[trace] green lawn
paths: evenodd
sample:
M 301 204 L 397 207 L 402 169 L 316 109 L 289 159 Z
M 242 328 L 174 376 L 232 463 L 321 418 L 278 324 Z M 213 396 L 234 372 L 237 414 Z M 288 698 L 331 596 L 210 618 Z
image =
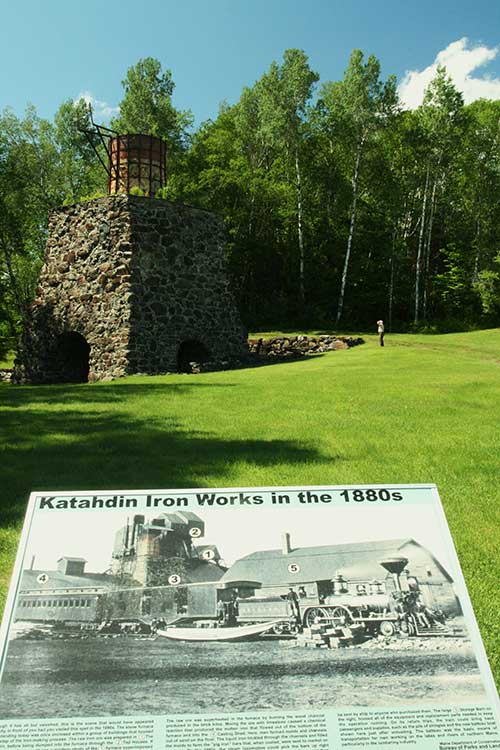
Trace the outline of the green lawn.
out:
M 132 377 L 106 384 L 32 387 L 0 386 L 1 481 L 0 582 L 4 593 L 7 586 L 27 495 L 31 489 L 127 488 L 249 485 L 437 482 L 496 679 L 500 685 L 500 387 L 500 329 L 470 333 L 428 336 L 387 335 L 385 349 L 379 348 L 375 337 L 367 337 L 366 345 L 347 351 L 338 351 L 302 361 L 261 368 L 190 376 Z
M 15 354 L 15 352 L 11 351 L 4 356 L 0 356 L 0 369 L 5 368 L 12 368 L 14 364 Z

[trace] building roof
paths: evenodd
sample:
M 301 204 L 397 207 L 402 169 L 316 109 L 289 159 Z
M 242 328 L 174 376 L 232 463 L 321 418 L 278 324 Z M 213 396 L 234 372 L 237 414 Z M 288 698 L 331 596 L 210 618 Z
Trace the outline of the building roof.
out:
M 20 591 L 32 590 L 41 593 L 58 589 L 83 588 L 100 588 L 112 586 L 115 582 L 113 577 L 106 574 L 88 573 L 84 573 L 80 575 L 68 575 L 56 570 L 49 571 L 45 570 L 24 570 L 22 576 Z M 47 575 L 48 579 L 44 582 L 40 582 L 36 579 L 43 574 Z
M 187 583 L 196 583 L 215 582 L 220 580 L 225 573 L 225 569 L 212 562 L 201 560 L 199 561 L 195 561 L 196 564 L 191 567 L 191 565 L 186 569 Z
M 121 583 L 114 575 L 93 573 L 86 573 L 75 575 L 64 574 L 58 570 L 31 570 L 23 570 L 20 590 L 25 593 L 29 591 L 35 593 L 53 592 L 58 589 L 96 589 L 113 588 Z M 226 569 L 211 561 L 199 560 L 193 560 L 186 572 L 186 583 L 202 583 L 219 581 Z M 38 581 L 40 575 L 48 575 L 48 580 Z
M 260 581 L 263 586 L 290 585 L 323 580 L 331 580 L 337 573 L 357 579 L 386 578 L 387 572 L 380 564 L 380 560 L 390 556 L 402 556 L 412 545 L 424 550 L 413 538 L 398 539 L 325 546 L 295 548 L 285 555 L 281 549 L 268 550 L 255 552 L 236 561 L 222 578 L 220 583 L 226 585 L 234 582 L 246 580 L 253 581 Z M 451 577 L 429 551 L 425 550 L 447 579 L 451 581 Z M 290 572 L 287 567 L 292 563 L 296 563 L 301 569 L 297 572 Z

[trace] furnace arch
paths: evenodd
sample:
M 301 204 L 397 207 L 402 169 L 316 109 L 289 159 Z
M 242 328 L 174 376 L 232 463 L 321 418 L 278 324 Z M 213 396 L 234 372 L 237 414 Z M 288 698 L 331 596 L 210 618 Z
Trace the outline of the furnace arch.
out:
M 90 350 L 90 346 L 83 335 L 74 331 L 62 333 L 58 338 L 56 346 L 57 374 L 57 378 L 58 382 L 79 383 L 88 382 L 89 372 Z
M 210 359 L 210 353 L 207 347 L 201 342 L 198 340 L 192 339 L 184 341 L 180 344 L 177 355 L 177 372 L 190 372 L 190 363 L 192 362 L 203 363 Z

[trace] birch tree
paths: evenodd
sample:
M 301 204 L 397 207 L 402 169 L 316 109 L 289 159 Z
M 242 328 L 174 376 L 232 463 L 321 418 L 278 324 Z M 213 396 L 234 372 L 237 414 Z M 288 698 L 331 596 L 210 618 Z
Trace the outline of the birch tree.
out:
M 425 178 L 422 194 L 422 206 L 419 239 L 415 266 L 414 311 L 414 324 L 418 324 L 421 310 L 421 294 L 423 286 L 423 313 L 427 315 L 427 291 L 434 215 L 435 209 L 436 191 L 438 184 L 443 191 L 447 173 L 453 163 L 463 126 L 463 110 L 464 104 L 462 95 L 456 88 L 443 66 L 439 66 L 435 76 L 425 91 L 422 105 L 416 112 L 426 146 L 425 167 Z M 425 276 L 421 284 L 422 271 Z
M 325 84 L 320 95 L 325 107 L 331 111 L 331 119 L 338 136 L 344 140 L 348 139 L 352 160 L 351 183 L 352 195 L 347 242 L 342 271 L 335 323 L 338 325 L 342 317 L 347 280 L 355 232 L 363 161 L 367 151 L 371 146 L 382 128 L 386 127 L 397 110 L 397 99 L 395 77 L 391 76 L 384 83 L 380 77 L 380 63 L 372 54 L 365 63 L 363 53 L 359 50 L 354 50 L 351 55 L 348 67 L 341 82 Z
M 307 55 L 302 50 L 290 49 L 285 51 L 282 65 L 272 62 L 268 72 L 258 81 L 257 88 L 260 95 L 260 114 L 262 131 L 270 142 L 284 146 L 286 163 L 293 166 L 295 188 L 296 210 L 296 226 L 299 254 L 299 297 L 303 306 L 305 295 L 305 262 L 303 186 L 301 155 L 304 132 L 304 122 L 307 104 L 313 94 L 313 88 L 319 77 L 309 66 Z

